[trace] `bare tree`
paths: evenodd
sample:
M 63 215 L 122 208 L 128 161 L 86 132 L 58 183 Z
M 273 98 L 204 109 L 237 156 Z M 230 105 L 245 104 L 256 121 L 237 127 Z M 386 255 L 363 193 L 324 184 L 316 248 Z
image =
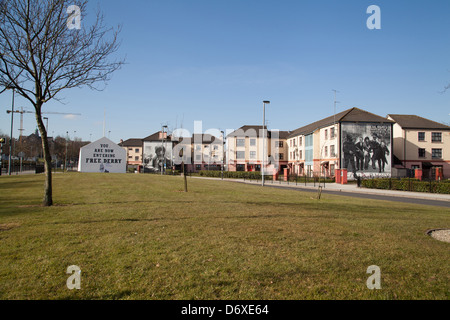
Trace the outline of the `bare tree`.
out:
M 119 46 L 118 36 L 120 28 L 114 29 L 105 27 L 102 15 L 98 12 L 91 26 L 84 25 L 88 2 L 87 0 L 0 0 L 0 92 L 7 88 L 11 89 L 29 101 L 34 106 L 36 120 L 42 139 L 42 145 L 45 164 L 45 179 L 43 206 L 49 206 L 53 205 L 52 192 L 51 159 L 46 129 L 42 119 L 42 108 L 45 103 L 53 99 L 59 101 L 61 91 L 72 88 L 88 87 L 92 89 L 101 90 L 97 85 L 106 83 L 112 73 L 120 68 L 124 64 L 123 60 L 108 61 L 112 54 L 116 52 Z M 73 19 L 76 8 L 83 18 L 81 28 L 73 27 Z

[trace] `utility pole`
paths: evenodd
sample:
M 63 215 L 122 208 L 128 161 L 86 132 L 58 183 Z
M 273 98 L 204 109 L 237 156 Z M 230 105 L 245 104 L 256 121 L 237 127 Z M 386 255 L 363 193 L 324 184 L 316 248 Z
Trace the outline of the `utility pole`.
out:
M 224 158 L 225 146 L 224 148 L 225 144 L 225 135 L 224 131 L 221 131 L 222 135 L 222 159 L 221 174 L 222 181 L 224 178 L 224 160 L 225 156 Z
M 262 186 L 264 186 L 265 180 L 264 182 L 265 175 L 264 177 L 265 169 L 265 142 L 266 138 L 265 121 L 265 108 L 266 104 L 270 104 L 270 101 L 263 101 L 263 141 L 263 154 L 261 170 L 262 182 Z

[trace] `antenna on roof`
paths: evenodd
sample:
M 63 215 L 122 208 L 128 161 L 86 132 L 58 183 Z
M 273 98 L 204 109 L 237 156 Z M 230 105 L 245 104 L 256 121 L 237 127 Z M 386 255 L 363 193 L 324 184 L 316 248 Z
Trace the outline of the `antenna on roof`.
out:
M 340 92 L 334 89 L 332 90 L 334 93 L 334 125 L 336 125 L 336 104 L 341 102 L 337 101 L 336 100 L 336 94 L 339 93 L 340 93 Z

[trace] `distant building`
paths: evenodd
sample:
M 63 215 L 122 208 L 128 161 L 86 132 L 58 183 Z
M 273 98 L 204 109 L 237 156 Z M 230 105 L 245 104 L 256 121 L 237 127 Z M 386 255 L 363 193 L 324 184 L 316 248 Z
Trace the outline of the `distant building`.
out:
M 266 172 L 270 173 L 276 173 L 281 172 L 288 164 L 288 146 L 286 142 L 289 131 L 281 131 L 269 130 L 265 127 L 256 125 L 245 125 L 234 131 L 227 136 L 227 159 L 229 171 L 255 171 L 260 172 L 264 161 Z M 263 146 L 264 148 L 264 158 L 263 155 Z
M 134 138 L 122 141 L 118 144 L 125 149 L 127 153 L 127 165 L 130 166 L 137 167 L 142 165 L 143 149 L 143 139 Z
M 295 174 L 312 176 L 335 177 L 335 169 L 348 169 L 348 179 L 354 179 L 358 176 L 367 177 L 390 177 L 392 161 L 392 129 L 393 121 L 357 108 L 352 108 L 297 129 L 291 132 L 287 139 L 289 147 L 289 169 Z
M 192 163 L 187 166 L 187 171 L 192 172 L 197 172 L 203 170 L 221 170 L 224 159 L 224 146 L 222 138 L 221 138 L 207 134 L 194 134 L 191 139 Z
M 437 171 L 435 169 L 440 168 L 444 177 L 450 177 L 450 127 L 446 125 L 415 115 L 410 115 L 388 114 L 388 119 L 395 121 L 393 132 L 394 153 L 397 163 L 396 168 L 417 169 L 421 169 L 423 174 L 423 178 L 428 178 L 435 179 Z

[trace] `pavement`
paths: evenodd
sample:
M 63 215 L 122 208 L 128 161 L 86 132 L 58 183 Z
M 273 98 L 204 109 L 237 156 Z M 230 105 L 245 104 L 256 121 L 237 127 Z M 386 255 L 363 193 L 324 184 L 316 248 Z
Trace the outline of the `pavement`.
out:
M 406 202 L 415 204 L 436 205 L 446 207 L 450 207 L 450 195 L 446 194 L 442 194 L 415 192 L 392 190 L 372 189 L 359 187 L 354 183 L 344 185 L 335 183 L 321 183 L 322 193 L 356 197 L 382 200 Z M 287 188 L 302 191 L 318 192 L 319 188 L 319 183 L 302 183 L 273 181 L 269 179 L 264 185 L 268 187 Z M 258 181 L 245 179 L 224 179 L 224 181 L 228 181 L 262 186 L 261 180 Z M 218 180 L 222 180 L 218 178 L 196 177 L 195 178 Z

